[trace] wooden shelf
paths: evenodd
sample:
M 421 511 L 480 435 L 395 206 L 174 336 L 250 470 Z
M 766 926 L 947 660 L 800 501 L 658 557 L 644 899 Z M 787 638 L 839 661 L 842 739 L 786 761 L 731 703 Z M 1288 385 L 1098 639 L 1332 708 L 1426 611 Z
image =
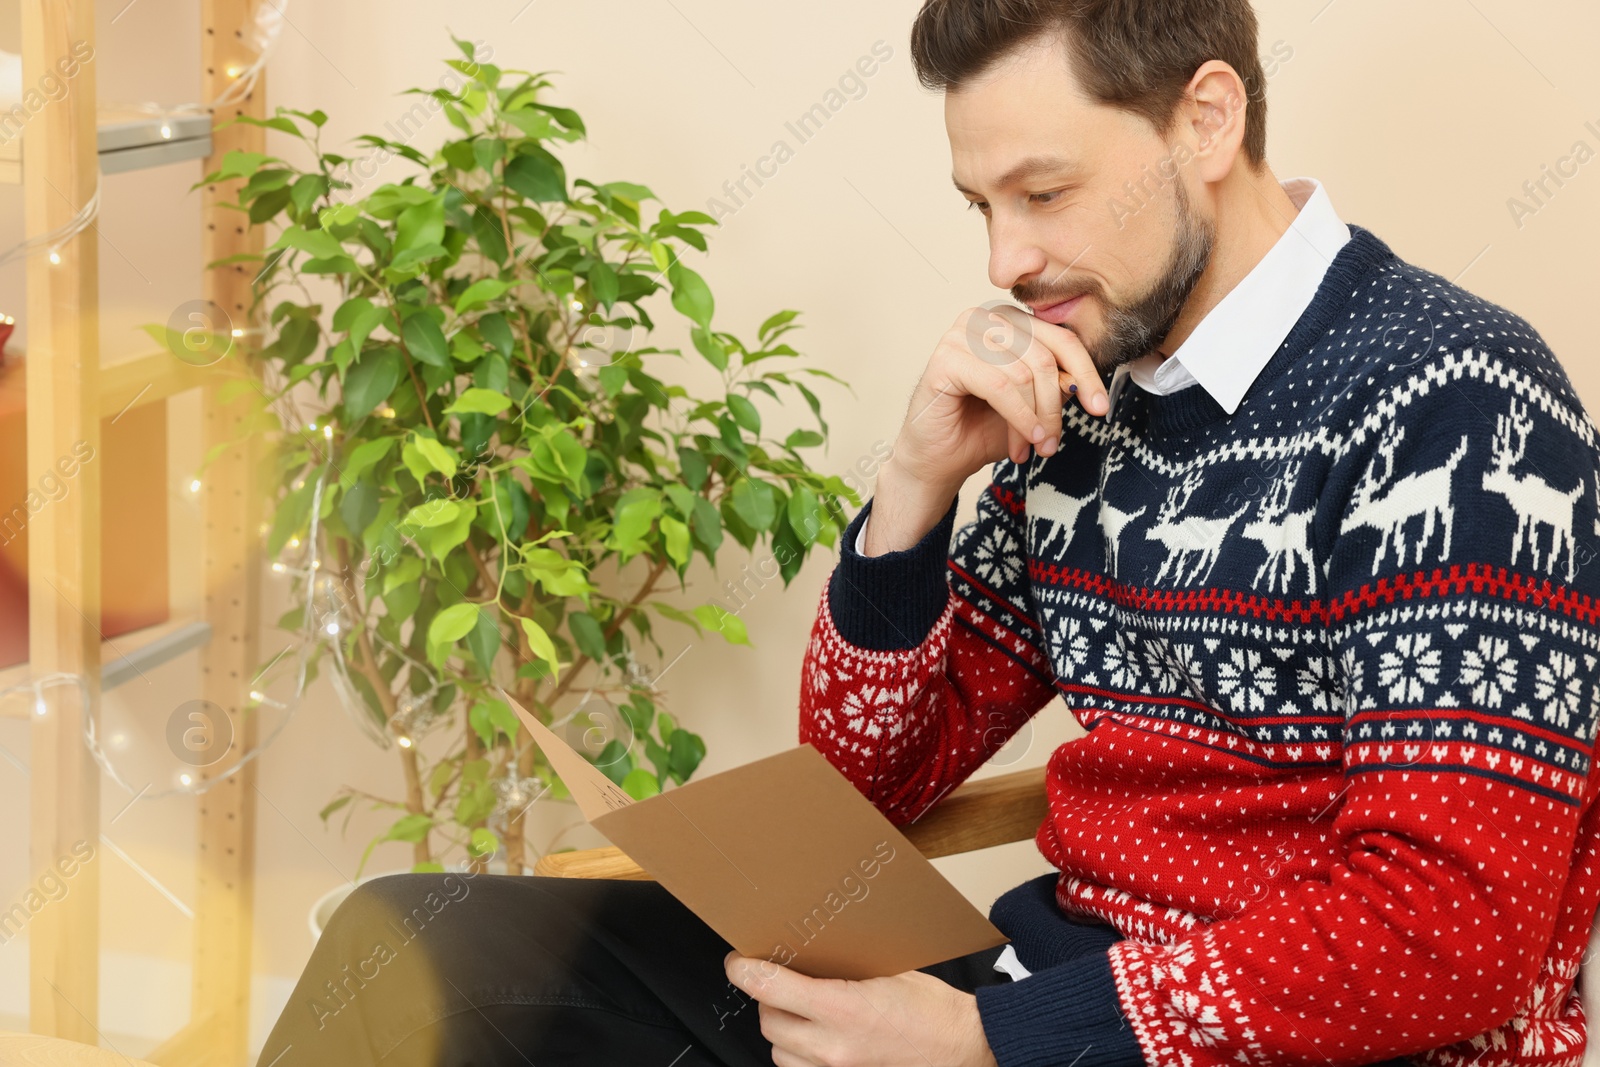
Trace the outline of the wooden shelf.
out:
M 135 109 L 106 107 L 97 113 L 97 142 L 101 172 L 108 174 L 148 168 L 193 159 L 203 159 L 211 154 L 211 116 L 204 112 L 153 113 Z M 0 144 L 0 184 L 20 184 L 22 175 L 22 147 L 27 135 Z

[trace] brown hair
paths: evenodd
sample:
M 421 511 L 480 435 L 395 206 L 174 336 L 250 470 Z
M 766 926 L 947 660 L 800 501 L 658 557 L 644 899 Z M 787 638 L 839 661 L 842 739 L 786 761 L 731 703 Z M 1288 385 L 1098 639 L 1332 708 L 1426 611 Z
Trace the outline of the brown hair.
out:
M 1249 0 L 926 0 L 911 29 L 910 51 L 919 82 L 928 89 L 953 91 L 1016 49 L 1042 35 L 1058 34 L 1066 47 L 1074 76 L 1092 100 L 1145 117 L 1161 133 L 1169 130 L 1188 83 L 1199 66 L 1211 59 L 1227 62 L 1241 78 L 1248 100 L 1243 147 L 1253 171 L 1265 163 L 1266 117 L 1265 77 L 1257 50 L 1258 22 Z

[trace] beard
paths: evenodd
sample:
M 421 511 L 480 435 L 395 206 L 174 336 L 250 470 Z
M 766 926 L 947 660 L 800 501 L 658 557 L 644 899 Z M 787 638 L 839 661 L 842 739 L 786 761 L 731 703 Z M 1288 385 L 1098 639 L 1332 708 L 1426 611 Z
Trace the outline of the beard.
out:
M 1145 292 L 1130 302 L 1112 302 L 1100 289 L 1090 290 L 1105 310 L 1105 329 L 1100 339 L 1079 336 L 1100 374 L 1108 377 L 1117 367 L 1147 355 L 1170 333 L 1211 257 L 1215 239 L 1214 224 L 1194 212 L 1182 181 L 1176 181 L 1173 202 L 1176 238 L 1166 267 Z

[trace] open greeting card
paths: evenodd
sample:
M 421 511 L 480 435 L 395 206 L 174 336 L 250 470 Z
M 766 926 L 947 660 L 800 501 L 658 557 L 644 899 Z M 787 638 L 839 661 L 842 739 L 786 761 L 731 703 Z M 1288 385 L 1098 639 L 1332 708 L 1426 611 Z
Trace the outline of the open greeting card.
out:
M 902 833 L 811 745 L 805 745 L 636 801 L 511 697 L 504 695 L 592 825 L 743 955 L 769 960 L 812 977 L 862 979 L 895 974 L 1005 943 L 1008 939 L 915 849 Z

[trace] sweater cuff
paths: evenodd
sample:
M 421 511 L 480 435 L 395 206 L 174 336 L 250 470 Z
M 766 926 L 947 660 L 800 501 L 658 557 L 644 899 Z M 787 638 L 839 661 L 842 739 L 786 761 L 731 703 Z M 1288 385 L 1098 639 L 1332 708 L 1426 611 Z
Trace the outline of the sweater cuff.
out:
M 986 1039 L 1000 1067 L 1145 1067 L 1141 1048 L 1122 1011 L 1107 951 L 1076 958 L 1014 982 L 977 987 L 975 997 Z
M 939 522 L 913 547 L 868 558 L 857 551 L 856 540 L 869 515 L 875 499 L 870 499 L 849 525 L 840 541 L 840 558 L 829 580 L 828 603 L 835 629 L 848 642 L 860 648 L 876 651 L 909 650 L 921 644 L 943 613 L 950 595 L 946 572 L 959 494 Z

